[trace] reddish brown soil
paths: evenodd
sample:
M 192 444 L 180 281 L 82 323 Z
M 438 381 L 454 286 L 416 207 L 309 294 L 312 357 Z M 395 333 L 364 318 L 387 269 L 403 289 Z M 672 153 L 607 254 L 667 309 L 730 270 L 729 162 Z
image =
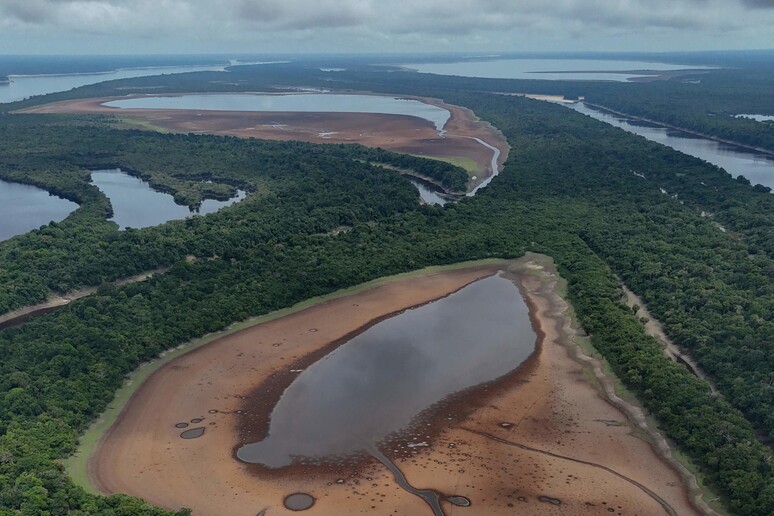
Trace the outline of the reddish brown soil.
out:
M 471 184 L 471 188 L 491 174 L 492 151 L 472 139 L 476 136 L 501 150 L 500 165 L 507 159 L 509 147 L 503 136 L 490 125 L 479 120 L 470 110 L 445 103 L 436 99 L 416 98 L 422 101 L 448 109 L 452 115 L 445 127 L 446 135 L 442 139 L 431 122 L 414 116 L 359 113 L 248 112 L 224 111 L 156 109 L 123 109 L 104 106 L 105 102 L 120 99 L 116 97 L 66 101 L 25 109 L 24 113 L 95 113 L 115 115 L 169 131 L 185 133 L 201 133 L 276 140 L 296 140 L 317 143 L 355 143 L 399 152 L 438 157 L 469 157 L 478 164 L 477 180 Z
M 400 488 L 386 468 L 374 460 L 353 468 L 308 470 L 304 475 L 259 475 L 233 457 L 246 396 L 271 375 L 285 374 L 297 361 L 324 348 L 353 331 L 387 314 L 439 298 L 493 271 L 491 267 L 440 273 L 386 283 L 361 293 L 319 304 L 306 310 L 230 335 L 174 360 L 153 374 L 132 398 L 90 461 L 90 478 L 102 493 L 130 493 L 167 508 L 192 507 L 195 514 L 253 515 L 267 508 L 270 514 L 290 514 L 282 505 L 284 496 L 297 491 L 313 494 L 317 501 L 308 514 L 430 514 L 426 503 Z M 541 337 L 537 352 L 513 379 L 503 384 L 463 421 L 450 421 L 426 448 L 415 448 L 415 453 L 396 462 L 412 486 L 470 498 L 474 505 L 467 509 L 442 503 L 447 514 L 639 514 L 668 514 L 665 506 L 680 514 L 694 514 L 679 475 L 659 458 L 648 443 L 635 436 L 633 424 L 590 383 L 580 362 L 571 356 L 565 316 L 557 310 L 551 281 L 554 273 L 522 259 L 514 276 L 530 305 L 533 322 Z M 174 424 L 201 417 L 206 433 L 199 439 L 183 440 Z

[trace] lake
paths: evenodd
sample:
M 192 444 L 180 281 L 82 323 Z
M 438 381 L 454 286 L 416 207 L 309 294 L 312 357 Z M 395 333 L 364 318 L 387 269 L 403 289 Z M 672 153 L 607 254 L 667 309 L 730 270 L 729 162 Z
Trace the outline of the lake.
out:
M 307 93 L 297 94 L 206 94 L 171 96 L 151 96 L 106 102 L 105 106 L 129 109 L 169 109 L 229 111 L 280 112 L 335 112 L 389 114 L 415 116 L 432 122 L 438 131 L 442 131 L 444 126 L 451 116 L 448 110 L 415 100 L 395 97 L 374 95 Z
M 61 221 L 78 208 L 78 204 L 52 195 L 42 189 L 33 186 L 0 180 L 0 241 L 5 240 L 17 235 L 23 234 L 53 221 L 57 222 Z
M 651 124 L 639 122 L 625 117 L 594 109 L 582 103 L 576 103 L 569 106 L 574 110 L 646 138 L 652 141 L 663 144 L 684 153 L 704 160 L 721 167 L 735 177 L 742 175 L 748 179 L 753 185 L 758 184 L 774 188 L 774 157 L 735 146 L 703 138 L 697 137 L 687 133 Z
M 171 220 L 184 219 L 196 214 L 203 215 L 215 212 L 244 198 L 246 193 L 240 190 L 235 198 L 224 201 L 220 201 L 209 199 L 204 200 L 198 211 L 191 211 L 188 207 L 176 204 L 172 195 L 153 190 L 148 183 L 136 177 L 130 175 L 118 169 L 94 171 L 91 175 L 92 181 L 110 200 L 113 208 L 114 215 L 110 220 L 116 222 L 122 230 L 128 227 L 141 228 L 159 225 Z
M 695 70 L 707 69 L 709 67 L 637 61 L 610 60 L 556 59 L 492 59 L 488 60 L 469 60 L 446 63 L 412 63 L 399 66 L 425 73 L 471 77 L 511 79 L 554 80 L 591 80 L 626 81 L 639 77 L 658 75 L 655 73 L 648 73 L 642 71 L 669 71 L 690 69 Z
M 427 445 L 430 438 L 426 424 L 418 425 L 417 416 L 455 393 L 495 380 L 516 369 L 534 351 L 537 337 L 531 325 L 527 306 L 515 284 L 503 276 L 492 276 L 476 282 L 447 297 L 389 318 L 370 327 L 303 371 L 284 392 L 272 411 L 268 437 L 262 441 L 241 447 L 236 454 L 242 461 L 261 464 L 269 468 L 280 468 L 296 463 L 316 463 L 341 460 L 349 456 L 361 454 L 376 445 L 388 445 L 387 453 Z M 446 407 L 440 417 L 446 417 L 455 407 Z
M 0 84 L 0 104 L 18 101 L 33 96 L 65 91 L 78 87 L 89 85 L 111 80 L 160 75 L 202 71 L 224 71 L 224 66 L 171 66 L 167 67 L 156 67 L 116 70 L 111 72 L 64 75 L 49 75 L 11 76 L 10 84 Z

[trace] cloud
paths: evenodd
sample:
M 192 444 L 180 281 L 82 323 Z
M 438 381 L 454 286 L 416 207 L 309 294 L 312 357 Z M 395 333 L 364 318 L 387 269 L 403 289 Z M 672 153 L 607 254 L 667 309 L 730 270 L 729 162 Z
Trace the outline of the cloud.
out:
M 649 48 L 687 42 L 691 45 L 736 46 L 747 38 L 759 47 L 772 45 L 766 34 L 774 19 L 774 0 L 553 0 L 292 0 L 80 0 L 0 0 L 0 43 L 22 41 L 46 33 L 70 40 L 100 34 L 155 49 L 150 41 L 168 41 L 167 51 L 187 51 L 186 42 L 199 42 L 195 51 L 216 51 L 228 48 L 250 51 L 271 50 L 341 51 L 462 50 L 477 48 L 496 50 L 542 49 L 547 41 L 557 46 L 562 41 L 575 50 L 587 40 L 586 48 L 617 50 L 634 49 L 646 41 Z M 604 48 L 603 41 L 613 42 L 616 48 Z M 51 41 L 52 52 L 56 50 L 57 42 Z
M 742 0 L 742 3 L 755 8 L 774 8 L 774 0 Z
M 304 0 L 266 1 L 242 0 L 236 3 L 234 11 L 240 20 L 259 25 L 272 26 L 279 28 L 304 29 L 315 28 L 319 29 L 357 26 L 374 21 L 377 13 L 372 2 L 363 0 Z

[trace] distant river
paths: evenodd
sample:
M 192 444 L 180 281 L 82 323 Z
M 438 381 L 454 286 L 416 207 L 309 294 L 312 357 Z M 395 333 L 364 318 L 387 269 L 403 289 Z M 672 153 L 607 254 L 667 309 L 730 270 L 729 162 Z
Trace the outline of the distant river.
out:
M 105 106 L 129 109 L 163 109 L 274 112 L 332 112 L 389 114 L 415 116 L 432 122 L 438 131 L 442 131 L 444 126 L 451 116 L 448 110 L 412 99 L 374 95 L 307 93 L 297 94 L 206 94 L 171 96 L 151 96 L 106 102 Z
M 644 137 L 652 141 L 663 144 L 684 153 L 704 160 L 721 167 L 735 177 L 741 175 L 748 179 L 753 185 L 758 184 L 774 188 L 774 157 L 735 146 L 704 138 L 697 137 L 687 133 L 639 121 L 591 108 L 582 103 L 571 104 L 572 109 L 614 126 Z
M 46 191 L 37 187 L 0 180 L 0 241 L 25 233 L 54 221 L 59 222 L 65 218 L 79 206 L 75 203 L 52 195 Z
M 65 91 L 82 86 L 89 85 L 111 80 L 160 75 L 202 71 L 224 71 L 224 66 L 168 66 L 118 70 L 102 73 L 94 73 L 63 75 L 49 75 L 11 76 L 10 84 L 0 84 L 0 104 L 18 101 L 33 96 Z
M 400 66 L 424 73 L 470 77 L 512 79 L 553 80 L 591 80 L 626 81 L 638 77 L 657 75 L 659 71 L 669 71 L 691 69 L 706 69 L 708 67 L 637 61 L 566 59 L 493 59 L 469 60 L 447 63 L 420 63 L 404 64 Z

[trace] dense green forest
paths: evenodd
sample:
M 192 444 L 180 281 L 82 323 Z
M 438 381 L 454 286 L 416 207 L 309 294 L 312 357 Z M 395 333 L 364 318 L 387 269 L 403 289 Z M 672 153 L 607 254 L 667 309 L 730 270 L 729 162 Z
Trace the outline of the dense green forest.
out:
M 0 178 L 37 185 L 82 204 L 68 219 L 0 243 L 0 313 L 44 300 L 50 291 L 64 292 L 109 281 L 172 264 L 186 256 L 207 257 L 228 253 L 232 246 L 249 246 L 299 233 L 324 233 L 338 226 L 350 226 L 355 220 L 415 208 L 419 197 L 406 180 L 380 165 L 400 167 L 437 180 L 451 189 L 463 188 L 468 176 L 463 169 L 441 162 L 352 145 L 318 146 L 294 142 L 276 142 L 182 135 L 160 135 L 139 131 L 121 131 L 83 125 L 85 119 L 28 116 L 0 116 Z M 204 197 L 230 197 L 236 185 L 252 192 L 246 201 L 212 216 L 179 221 L 140 231 L 117 231 L 117 225 L 105 219 L 112 214 L 109 201 L 89 180 L 89 169 L 118 167 L 133 171 L 157 188 L 174 194 L 179 203 L 197 206 Z M 387 182 L 391 186 L 390 195 L 375 202 L 367 194 L 375 182 Z M 223 227 L 230 227 L 230 242 L 224 242 Z M 29 142 L 37 142 L 32 153 L 28 147 Z
M 124 497 L 98 498 L 74 487 L 61 468 L 61 460 L 75 449 L 78 434 L 105 408 L 129 371 L 164 350 L 233 322 L 377 277 L 432 265 L 489 257 L 518 257 L 528 250 L 551 254 L 568 283 L 570 298 L 591 341 L 655 417 L 661 429 L 691 457 L 731 510 L 739 514 L 774 514 L 774 472 L 770 449 L 756 441 L 754 427 L 774 437 L 774 401 L 771 386 L 774 367 L 774 283 L 772 196 L 733 179 L 724 171 L 565 109 L 527 99 L 446 89 L 423 77 L 399 85 L 392 74 L 365 74 L 359 89 L 432 95 L 470 108 L 503 131 L 513 148 L 502 174 L 475 196 L 445 207 L 419 206 L 415 189 L 402 177 L 372 163 L 409 159 L 354 146 L 329 146 L 112 130 L 101 119 L 7 115 L 0 117 L 0 177 L 36 183 L 82 203 L 69 219 L 0 244 L 0 302 L 7 309 L 43 297 L 49 289 L 93 284 L 163 265 L 174 265 L 169 272 L 142 284 L 100 288 L 97 294 L 0 334 L 0 387 L 0 505 L 7 510 L 127 514 L 138 512 L 139 502 Z M 192 203 L 216 192 L 199 190 L 201 179 L 210 179 L 217 188 L 243 187 L 252 192 L 245 201 L 214 214 L 123 233 L 104 219 L 111 212 L 108 200 L 88 183 L 88 167 L 119 166 L 159 182 Z M 687 347 L 717 382 L 723 397 L 713 396 L 706 385 L 666 357 L 623 302 L 618 276 L 642 296 L 676 342 Z M 266 79 L 307 85 L 320 75 L 298 70 Z M 701 211 L 709 210 L 733 233 L 723 233 Z M 344 224 L 352 230 L 332 235 L 331 230 Z M 187 254 L 211 259 L 187 261 Z M 661 186 L 681 199 L 660 193 Z

